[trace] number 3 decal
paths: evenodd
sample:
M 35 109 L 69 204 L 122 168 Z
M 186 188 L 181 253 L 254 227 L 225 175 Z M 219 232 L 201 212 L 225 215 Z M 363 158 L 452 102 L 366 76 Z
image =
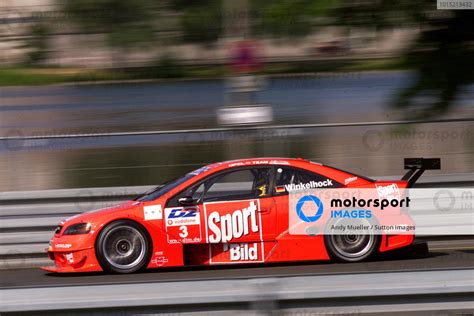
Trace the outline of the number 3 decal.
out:
M 179 236 L 182 238 L 186 238 L 188 235 L 188 231 L 186 226 L 180 226 L 180 228 L 179 228 L 181 232 L 180 234 L 179 232 Z

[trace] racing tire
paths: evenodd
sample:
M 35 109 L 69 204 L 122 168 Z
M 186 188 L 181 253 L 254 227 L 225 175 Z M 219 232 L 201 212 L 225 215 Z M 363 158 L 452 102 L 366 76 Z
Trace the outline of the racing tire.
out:
M 149 262 L 152 254 L 152 242 L 148 233 L 144 227 L 135 222 L 127 220 L 119 220 L 109 224 L 100 232 L 95 244 L 96 256 L 100 265 L 105 272 L 125 274 L 132 273 L 145 269 Z
M 331 258 L 340 262 L 357 262 L 366 260 L 375 255 L 378 251 L 381 239 L 379 235 L 357 235 L 353 234 L 351 235 L 325 235 L 324 238 L 326 249 Z
M 377 253 L 380 245 L 381 239 L 380 235 L 371 233 L 370 229 L 363 232 L 367 234 L 358 234 L 354 233 L 342 234 L 324 234 L 324 242 L 328 253 L 332 259 L 341 262 L 356 262 L 369 259 Z M 337 219 L 330 222 L 326 227 L 326 232 L 328 232 L 328 227 L 346 222 L 345 219 Z M 365 226 L 367 226 L 377 222 L 374 220 L 370 220 L 364 219 L 359 222 Z

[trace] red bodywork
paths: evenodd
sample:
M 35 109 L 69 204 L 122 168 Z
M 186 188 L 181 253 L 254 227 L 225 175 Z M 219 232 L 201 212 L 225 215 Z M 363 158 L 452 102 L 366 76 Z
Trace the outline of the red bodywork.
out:
M 213 164 L 201 169 L 197 174 L 155 200 L 146 202 L 128 201 L 114 207 L 81 214 L 68 219 L 60 223 L 61 229 L 56 231 L 47 250 L 49 256 L 55 263 L 55 267 L 44 267 L 45 270 L 55 272 L 81 272 L 102 271 L 95 254 L 95 243 L 98 235 L 104 227 L 114 221 L 125 219 L 137 222 L 147 230 L 152 240 L 153 252 L 147 268 L 172 267 L 190 265 L 206 265 L 234 263 L 326 260 L 330 259 L 325 246 L 323 235 L 307 236 L 297 236 L 288 234 L 288 195 L 276 195 L 250 200 L 214 202 L 193 206 L 199 214 L 199 219 L 187 225 L 188 239 L 181 238 L 179 228 L 166 225 L 166 214 L 165 210 L 167 201 L 190 186 L 210 176 L 223 171 L 250 166 L 289 166 L 310 171 L 338 182 L 349 188 L 374 188 L 376 184 L 395 184 L 400 188 L 407 188 L 407 181 L 371 181 L 341 170 L 302 159 L 272 158 L 256 158 L 231 161 Z M 223 236 L 218 236 L 210 233 L 212 228 L 216 229 L 216 221 L 221 226 L 226 215 L 230 218 L 237 211 L 241 211 L 240 218 L 245 218 L 246 213 L 250 227 L 231 243 L 226 243 Z M 411 245 L 415 239 L 411 233 L 401 235 L 383 235 L 379 249 L 382 252 Z M 66 228 L 76 223 L 91 223 L 91 233 L 80 235 L 62 235 Z M 155 206 L 164 211 L 159 219 L 145 219 L 144 207 Z M 256 218 L 250 218 L 246 209 L 254 206 L 258 208 Z M 229 257 L 229 247 L 239 247 L 234 252 L 233 261 Z M 210 228 L 209 216 L 220 216 Z

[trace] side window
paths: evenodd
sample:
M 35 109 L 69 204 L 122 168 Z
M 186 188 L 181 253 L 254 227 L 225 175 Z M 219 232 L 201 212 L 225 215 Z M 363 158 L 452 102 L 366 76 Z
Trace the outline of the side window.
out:
M 270 175 L 270 168 L 255 168 L 253 169 L 245 169 L 232 171 L 215 177 L 216 178 L 210 180 L 204 194 L 203 202 L 246 199 L 265 196 L 268 195 Z
M 205 183 L 201 183 L 201 184 L 195 187 L 192 191 L 190 195 L 191 197 L 192 195 L 193 200 L 197 201 L 201 201 L 202 200 L 205 187 Z
M 175 196 L 168 200 L 167 204 L 166 202 L 166 207 L 174 207 L 183 206 L 177 201 L 181 198 L 187 197 L 191 197 L 193 202 L 189 204 L 198 204 L 202 201 L 203 195 L 205 188 L 205 182 L 200 182 L 202 183 L 195 184 L 187 188 L 179 194 Z
M 313 172 L 301 169 L 286 167 L 276 167 L 276 173 L 275 186 L 274 193 L 278 195 L 283 195 L 293 191 L 298 191 L 307 189 L 328 188 L 335 188 L 342 187 L 341 184 L 333 180 Z
M 269 189 L 271 170 L 270 168 L 254 168 L 250 169 L 241 169 L 227 172 L 212 176 L 204 181 L 189 187 L 169 200 L 166 206 L 169 207 L 180 206 L 179 199 L 186 197 L 191 197 L 195 204 L 199 204 L 205 202 L 246 199 L 267 196 L 269 195 Z

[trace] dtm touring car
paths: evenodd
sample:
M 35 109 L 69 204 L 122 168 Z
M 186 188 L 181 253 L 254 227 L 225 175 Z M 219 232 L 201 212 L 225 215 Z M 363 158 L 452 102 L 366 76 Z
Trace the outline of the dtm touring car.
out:
M 332 167 L 302 159 L 272 158 L 254 158 L 216 163 L 203 167 L 162 185 L 134 199 L 113 207 L 79 214 L 61 222 L 55 231 L 47 251 L 49 258 L 54 261 L 54 266 L 42 267 L 49 272 L 79 272 L 102 271 L 113 273 L 131 273 L 145 269 L 182 266 L 327 260 L 333 259 L 348 262 L 354 262 L 367 259 L 376 253 L 409 246 L 414 242 L 414 234 L 384 235 L 293 235 L 289 233 L 289 209 L 289 192 L 301 188 L 383 188 L 388 191 L 391 187 L 410 188 L 426 169 L 439 169 L 440 159 L 406 158 L 405 163 L 406 175 L 399 181 L 377 181 Z

